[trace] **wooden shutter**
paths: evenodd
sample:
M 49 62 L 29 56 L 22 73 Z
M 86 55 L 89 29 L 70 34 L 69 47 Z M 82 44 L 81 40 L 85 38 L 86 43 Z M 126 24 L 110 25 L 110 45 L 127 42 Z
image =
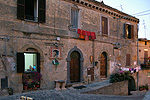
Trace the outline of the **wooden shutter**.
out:
M 126 24 L 124 22 L 123 27 L 123 38 L 126 38 Z
M 46 13 L 46 0 L 37 0 L 39 1 L 38 4 L 39 5 L 38 12 L 38 22 L 43 23 L 45 23 L 46 19 L 45 21 Z
M 130 60 L 130 54 L 126 54 L 126 66 L 130 66 L 131 65 Z
M 105 34 L 109 35 L 108 34 L 108 20 L 109 19 L 105 18 L 104 26 L 105 32 Z
M 104 32 L 105 28 L 104 29 L 105 24 L 104 26 L 105 22 L 104 17 L 102 17 L 102 34 L 104 34 L 105 30 Z
M 131 39 L 134 39 L 134 27 L 135 26 L 131 25 Z
M 147 61 L 148 63 L 148 51 L 144 51 L 144 63 L 145 65 Z
M 25 15 L 25 0 L 17 0 L 17 18 L 23 20 Z
M 24 72 L 25 62 L 24 53 L 17 53 L 17 73 L 23 73 Z
M 40 72 L 40 53 L 37 53 L 37 71 Z

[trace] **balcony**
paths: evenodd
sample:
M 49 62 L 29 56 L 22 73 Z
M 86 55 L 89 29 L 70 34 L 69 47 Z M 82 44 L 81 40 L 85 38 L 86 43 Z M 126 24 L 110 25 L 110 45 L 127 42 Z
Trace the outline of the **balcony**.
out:
M 141 68 L 142 70 L 146 69 L 150 69 L 150 62 L 145 62 L 147 63 L 141 64 Z

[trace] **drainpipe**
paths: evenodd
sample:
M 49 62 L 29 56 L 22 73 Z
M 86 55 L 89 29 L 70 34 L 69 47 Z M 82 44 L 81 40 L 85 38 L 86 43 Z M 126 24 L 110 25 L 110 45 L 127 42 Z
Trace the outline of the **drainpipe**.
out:
M 93 63 L 92 64 L 94 69 L 94 61 L 95 63 L 94 54 L 94 40 L 92 40 L 92 53 L 93 59 Z
M 138 41 L 138 37 L 137 39 L 137 64 L 139 67 L 139 55 L 138 50 L 139 52 Z M 139 76 L 139 72 L 137 72 L 137 92 L 139 90 L 138 85 Z

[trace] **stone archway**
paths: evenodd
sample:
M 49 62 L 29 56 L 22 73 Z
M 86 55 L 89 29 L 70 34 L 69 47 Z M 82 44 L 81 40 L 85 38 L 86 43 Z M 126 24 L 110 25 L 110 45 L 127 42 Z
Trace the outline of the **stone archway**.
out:
M 71 83 L 70 76 L 70 67 L 71 57 L 70 57 L 73 52 L 78 52 L 80 56 L 79 61 L 80 66 L 80 70 L 79 74 L 80 72 L 80 77 L 79 82 L 82 82 L 83 80 L 83 64 L 84 60 L 83 55 L 80 49 L 78 48 L 76 47 L 78 46 L 74 46 L 74 48 L 72 48 L 69 52 L 66 60 L 67 62 L 67 83 Z
M 23 46 L 20 51 L 21 52 L 25 52 L 28 48 L 32 48 L 36 49 L 39 54 L 40 52 L 40 62 L 43 62 L 44 60 L 44 58 L 42 50 L 36 45 L 30 44 L 26 44 L 28 45 Z
M 128 82 L 128 90 L 131 91 L 136 91 L 136 87 L 135 80 L 131 75 L 130 78 Z

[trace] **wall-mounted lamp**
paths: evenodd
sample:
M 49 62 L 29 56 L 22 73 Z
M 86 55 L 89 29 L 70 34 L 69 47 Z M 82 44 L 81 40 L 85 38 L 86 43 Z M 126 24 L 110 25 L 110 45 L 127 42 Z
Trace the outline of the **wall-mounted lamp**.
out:
M 60 41 L 60 37 L 56 37 L 56 40 L 59 41 Z
M 90 56 L 90 61 L 93 62 L 93 56 Z

